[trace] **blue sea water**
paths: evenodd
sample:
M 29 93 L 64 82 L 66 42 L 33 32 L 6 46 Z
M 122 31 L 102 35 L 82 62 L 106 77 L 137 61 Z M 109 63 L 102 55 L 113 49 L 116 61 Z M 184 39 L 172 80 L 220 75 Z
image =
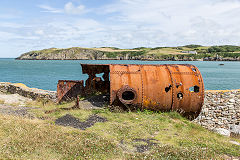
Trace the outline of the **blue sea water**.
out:
M 103 64 L 108 64 L 113 63 L 122 64 L 192 64 L 198 67 L 204 79 L 205 89 L 209 90 L 232 89 L 240 89 L 240 62 L 224 62 L 192 61 L 150 61 L 118 60 L 63 60 L 65 61 L 57 60 L 24 60 L 4 59 L 0 59 L 0 82 L 4 82 L 21 83 L 25 84 L 30 87 L 34 88 L 38 88 L 46 90 L 56 90 L 58 80 L 79 80 L 83 79 L 86 80 L 88 76 L 82 74 L 81 69 L 80 63 Z M 225 65 L 218 65 L 222 63 Z

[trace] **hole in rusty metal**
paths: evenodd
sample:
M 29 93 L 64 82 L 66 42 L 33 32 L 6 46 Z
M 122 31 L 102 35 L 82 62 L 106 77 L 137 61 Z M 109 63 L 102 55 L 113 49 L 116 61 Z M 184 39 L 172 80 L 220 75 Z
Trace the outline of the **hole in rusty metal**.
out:
M 194 68 L 191 69 L 193 70 L 191 71 L 196 72 L 196 69 Z
M 122 94 L 122 99 L 127 100 L 132 100 L 136 97 L 135 96 L 134 92 L 130 91 L 124 91 Z
M 103 77 L 103 73 L 99 73 L 101 74 L 96 74 L 96 77 L 100 77 L 101 80 L 104 81 Z
M 182 86 L 182 83 L 177 83 L 176 86 L 177 89 L 179 86 Z
M 198 93 L 200 88 L 198 87 L 200 86 L 192 86 L 194 87 L 190 87 L 189 90 L 189 91 L 193 92 Z
M 170 84 L 169 87 L 166 87 L 165 90 L 166 93 L 170 90 L 172 86 Z
M 179 100 L 183 99 L 183 95 L 180 91 L 177 95 L 177 97 Z

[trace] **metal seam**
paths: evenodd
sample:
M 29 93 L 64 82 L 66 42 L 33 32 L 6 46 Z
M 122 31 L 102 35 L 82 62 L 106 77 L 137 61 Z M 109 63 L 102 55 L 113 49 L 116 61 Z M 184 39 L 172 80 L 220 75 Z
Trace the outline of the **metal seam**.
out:
M 200 74 L 198 74 L 191 72 L 170 72 L 173 74 L 179 74 L 190 75 L 194 75 L 198 76 Z
M 169 73 L 172 83 L 172 99 L 171 110 L 172 110 L 174 103 L 174 99 L 175 97 L 174 94 L 175 96 L 174 91 L 175 91 L 174 86 L 173 80 L 172 73 L 168 67 L 168 65 L 165 65 L 167 70 L 169 71 Z
M 143 103 L 144 95 L 144 91 L 143 78 L 141 73 L 142 88 L 142 101 L 141 106 L 143 110 Z M 142 72 L 142 68 L 140 68 L 141 70 Z
M 111 74 L 109 74 L 110 78 L 110 104 L 114 103 L 112 101 L 112 92 L 111 94 L 112 90 L 112 87 Z M 111 65 L 109 68 L 109 73 L 111 69 Z
M 112 71 L 114 72 L 110 72 L 110 74 L 139 74 L 141 72 L 139 71 L 132 72 L 126 71 Z

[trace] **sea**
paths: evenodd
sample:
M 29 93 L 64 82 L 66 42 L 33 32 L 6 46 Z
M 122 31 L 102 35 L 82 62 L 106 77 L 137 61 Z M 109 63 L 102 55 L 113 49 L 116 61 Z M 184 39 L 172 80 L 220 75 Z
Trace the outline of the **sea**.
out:
M 236 62 L 204 61 L 149 61 L 127 60 L 24 60 L 6 59 L 2 58 L 0 61 L 0 82 L 22 83 L 32 88 L 38 88 L 46 90 L 50 90 L 55 91 L 57 87 L 58 80 L 86 80 L 88 77 L 88 75 L 82 74 L 81 67 L 80 63 L 95 64 L 192 64 L 199 68 L 204 80 L 205 90 L 217 90 L 236 89 L 240 89 L 240 62 Z

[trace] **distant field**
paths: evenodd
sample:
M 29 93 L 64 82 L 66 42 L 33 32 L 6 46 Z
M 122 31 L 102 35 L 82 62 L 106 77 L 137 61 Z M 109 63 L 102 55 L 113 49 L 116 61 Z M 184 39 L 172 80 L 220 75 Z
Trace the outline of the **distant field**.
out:
M 107 48 L 90 48 L 92 49 L 100 51 L 109 52 L 117 52 L 130 51 L 137 51 L 139 50 L 129 49 L 121 49 Z
M 181 53 L 182 50 L 175 49 L 171 48 L 161 48 L 163 49 L 151 50 L 148 52 L 147 53 L 147 54 L 151 54 L 159 56 L 160 55 L 165 55 L 163 54 L 167 55 L 172 54 L 172 55 L 183 54 L 188 54 L 186 53 Z

